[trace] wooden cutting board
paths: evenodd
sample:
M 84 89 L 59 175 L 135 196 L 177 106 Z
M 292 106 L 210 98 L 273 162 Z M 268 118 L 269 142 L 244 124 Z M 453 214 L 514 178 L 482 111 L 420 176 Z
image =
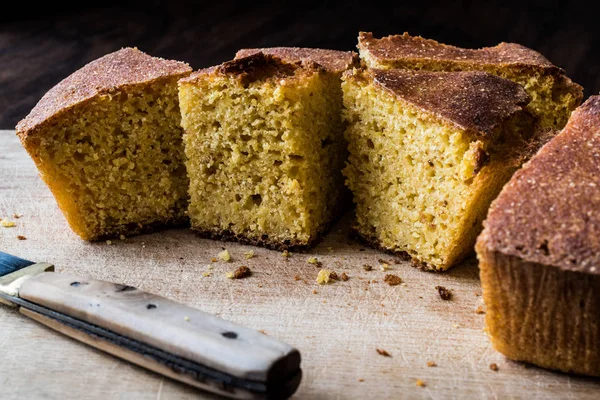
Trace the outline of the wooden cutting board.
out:
M 482 302 L 476 261 L 471 260 L 445 273 L 428 273 L 413 268 L 406 262 L 363 246 L 347 239 L 348 216 L 342 219 L 316 248 L 306 254 L 294 253 L 287 259 L 279 252 L 231 243 L 205 240 L 184 229 L 172 230 L 115 241 L 111 244 L 83 242 L 70 231 L 51 194 L 39 178 L 34 165 L 20 145 L 13 131 L 0 131 L 0 217 L 16 221 L 17 227 L 0 229 L 0 250 L 28 259 L 53 263 L 57 270 L 135 286 L 265 332 L 297 347 L 302 353 L 303 381 L 295 397 L 313 399 L 446 398 L 600 398 L 600 381 L 565 375 L 510 361 L 493 350 L 484 331 L 484 315 L 475 312 Z M 213 397 L 116 359 L 60 335 L 4 307 L 0 307 L 0 399 L 67 398 L 90 399 L 180 399 Z M 309 257 L 317 257 L 324 267 L 349 275 L 349 281 L 320 286 L 315 281 L 319 268 L 306 262 Z M 224 275 L 242 264 L 252 268 L 253 276 L 242 280 L 230 280 Z M 387 272 L 400 276 L 406 284 L 392 287 L 382 281 Z M 453 300 L 443 302 L 438 295 L 435 285 L 441 285 L 453 290 Z M 223 248 L 227 248 L 233 257 L 232 263 L 211 262 Z M 390 262 L 391 270 L 384 272 L 379 269 L 380 259 Z M 243 254 L 254 249 L 255 257 L 247 261 Z M 377 348 L 386 350 L 392 357 L 378 355 Z M 490 363 L 498 364 L 498 372 L 490 370 Z M 369 273 L 362 268 L 365 264 L 374 267 Z M 435 362 L 438 367 L 427 367 L 428 360 Z M 415 385 L 418 378 L 425 383 L 424 387 Z M 18 240 L 17 235 L 24 235 L 27 240 Z

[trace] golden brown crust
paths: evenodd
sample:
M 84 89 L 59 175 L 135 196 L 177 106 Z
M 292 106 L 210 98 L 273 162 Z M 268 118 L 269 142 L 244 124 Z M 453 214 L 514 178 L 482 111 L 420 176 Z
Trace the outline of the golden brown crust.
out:
M 411 36 L 407 33 L 400 35 L 392 35 L 378 39 L 374 38 L 373 34 L 369 32 L 359 32 L 358 47 L 361 51 L 369 52 L 376 61 L 383 63 L 401 60 L 409 62 L 416 62 L 420 60 L 434 60 L 442 62 L 449 62 L 466 65 L 475 65 L 506 67 L 510 66 L 535 68 L 553 73 L 562 74 L 563 70 L 554 65 L 541 54 L 531 49 L 515 43 L 501 43 L 496 46 L 477 49 L 466 49 L 443 44 L 436 41 L 418 36 Z
M 100 94 L 110 92 L 121 88 L 125 86 L 149 83 L 156 80 L 173 76 L 182 76 L 190 73 L 192 69 L 186 63 L 153 57 L 144 53 L 136 48 L 124 48 L 89 63 L 63 80 L 47 92 L 32 110 L 27 117 L 18 123 L 16 129 L 19 136 L 23 141 L 41 125 L 52 121 L 59 115 L 75 106 L 87 101 Z
M 486 306 L 486 322 L 487 330 L 494 348 L 513 360 L 529 362 L 543 367 L 571 373 L 600 376 L 600 275 L 592 275 L 582 272 L 563 270 L 532 262 L 525 261 L 521 258 L 487 249 L 483 243 L 478 242 L 477 252 L 479 257 L 483 295 Z
M 364 71 L 355 70 L 346 74 L 347 79 L 366 79 L 402 99 L 456 126 L 477 136 L 484 137 L 490 136 L 508 117 L 522 110 L 526 106 L 530 99 L 523 87 L 511 81 L 483 72 L 476 71 L 460 72 L 428 72 L 424 71 L 368 69 Z
M 575 111 L 563 131 L 547 144 L 512 178 L 492 205 L 485 224 L 485 229 L 478 241 L 480 247 L 518 257 L 525 261 L 542 264 L 564 270 L 581 272 L 596 275 L 600 274 L 600 187 L 600 96 L 593 96 Z
M 275 47 L 271 48 L 263 48 L 241 49 L 236 53 L 235 58 L 238 59 L 261 52 L 267 54 L 276 56 L 288 62 L 296 62 L 304 60 L 309 60 L 315 62 L 331 72 L 341 73 L 353 67 L 358 66 L 359 60 L 357 53 L 349 51 L 341 51 L 325 49 L 288 47 Z
M 277 80 L 294 77 L 305 74 L 312 74 L 325 71 L 323 67 L 309 60 L 303 60 L 296 62 L 288 62 L 276 56 L 265 54 L 260 52 L 245 57 L 232 60 L 219 65 L 207 68 L 194 72 L 189 76 L 180 80 L 180 82 L 187 83 L 193 83 L 198 79 L 207 75 L 222 76 L 232 76 L 237 78 L 241 84 L 246 85 L 256 81 Z

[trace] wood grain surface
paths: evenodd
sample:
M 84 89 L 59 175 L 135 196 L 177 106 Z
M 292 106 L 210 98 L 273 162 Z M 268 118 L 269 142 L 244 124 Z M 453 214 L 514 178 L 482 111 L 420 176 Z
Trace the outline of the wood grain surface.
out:
M 600 392 L 600 381 L 556 373 L 510 361 L 492 349 L 484 331 L 483 315 L 475 312 L 482 302 L 476 262 L 471 260 L 443 274 L 427 273 L 413 268 L 407 263 L 347 240 L 348 215 L 338 223 L 321 244 L 307 254 L 294 253 L 287 259 L 281 253 L 242 245 L 201 239 L 185 229 L 172 230 L 115 241 L 111 244 L 82 242 L 69 229 L 52 196 L 38 177 L 34 166 L 11 131 L 0 131 L 0 217 L 17 222 L 14 228 L 0 228 L 0 249 L 21 257 L 55 264 L 58 271 L 126 284 L 170 298 L 248 327 L 261 330 L 298 348 L 302 355 L 303 380 L 295 397 L 300 399 L 429 398 L 437 399 L 462 398 L 597 399 Z M 0 306 L 0 399 L 68 398 L 91 399 L 171 399 L 216 398 L 129 364 L 63 336 L 17 313 L 11 308 Z M 348 274 L 350 280 L 322 286 L 314 283 L 319 268 L 306 262 L 309 257 L 317 257 L 324 267 Z M 240 280 L 227 279 L 226 273 L 246 264 L 254 272 L 251 277 Z M 402 277 L 406 285 L 390 286 L 382 280 L 387 272 Z M 211 262 L 223 248 L 227 248 L 233 257 L 232 263 Z M 440 300 L 435 285 L 443 285 L 453 291 L 451 301 Z M 390 270 L 384 272 L 379 269 L 380 259 L 390 262 Z M 256 256 L 248 260 L 243 255 L 252 248 Z M 377 349 L 387 350 L 391 357 L 379 355 Z M 490 370 L 490 363 L 497 363 L 498 371 Z M 418 378 L 426 383 L 424 387 L 415 385 Z M 361 268 L 366 264 L 374 268 L 370 272 Z M 435 362 L 437 367 L 427 367 L 427 361 Z

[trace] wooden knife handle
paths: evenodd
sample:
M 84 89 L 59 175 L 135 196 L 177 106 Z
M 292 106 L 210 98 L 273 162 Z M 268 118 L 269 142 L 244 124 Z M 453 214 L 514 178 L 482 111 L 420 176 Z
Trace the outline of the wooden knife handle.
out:
M 253 399 L 266 398 L 284 398 L 292 395 L 301 381 L 300 353 L 292 347 L 271 337 L 170 300 L 132 287 L 64 274 L 45 272 L 26 280 L 19 289 L 19 298 L 82 322 L 72 324 L 30 309 L 21 307 L 22 313 L 64 334 L 121 358 L 179 381 L 229 397 Z M 89 324 L 89 330 L 82 324 Z

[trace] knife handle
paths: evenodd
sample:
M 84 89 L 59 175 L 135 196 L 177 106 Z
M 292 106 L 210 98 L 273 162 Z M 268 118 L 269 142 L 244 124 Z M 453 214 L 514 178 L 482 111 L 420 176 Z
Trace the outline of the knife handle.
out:
M 165 298 L 142 291 L 133 287 L 64 274 L 45 272 L 25 280 L 19 289 L 19 297 L 37 307 L 21 307 L 21 313 L 55 330 L 108 353 L 178 381 L 232 398 L 251 399 L 286 398 L 294 393 L 301 381 L 300 354 L 296 349 L 271 337 Z

